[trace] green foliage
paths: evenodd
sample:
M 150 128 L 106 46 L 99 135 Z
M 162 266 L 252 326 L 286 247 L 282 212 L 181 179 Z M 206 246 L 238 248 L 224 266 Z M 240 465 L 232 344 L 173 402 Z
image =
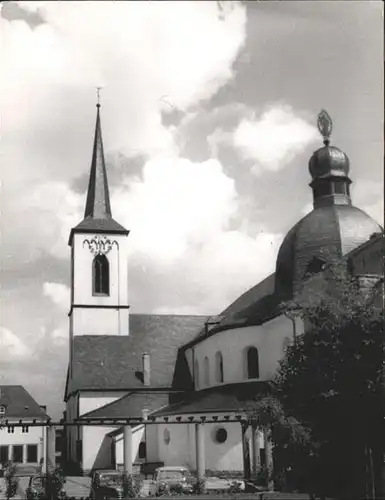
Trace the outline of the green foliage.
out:
M 272 394 L 265 395 L 255 400 L 255 402 L 247 412 L 249 420 L 255 425 L 260 428 L 266 428 L 270 429 L 272 442 L 276 445 L 290 445 L 304 447 L 308 445 L 310 437 L 310 431 L 297 419 L 293 416 L 286 413 L 281 402 L 277 396 L 276 389 L 272 385 Z
M 287 313 L 299 316 L 306 326 L 306 333 L 297 337 L 295 343 L 287 348 L 286 354 L 280 365 L 275 382 L 277 396 L 282 404 L 287 419 L 294 419 L 302 423 L 300 427 L 311 430 L 307 435 L 309 446 L 305 453 L 283 447 L 279 451 L 283 463 L 288 461 L 300 468 L 312 484 L 322 477 L 319 486 L 334 494 L 342 494 L 352 498 L 365 497 L 368 488 L 365 468 L 367 449 L 373 450 L 375 456 L 381 455 L 380 442 L 384 442 L 385 435 L 384 430 L 385 405 L 384 392 L 384 348 L 383 313 L 381 295 L 383 290 L 381 281 L 373 282 L 371 287 L 362 288 L 354 277 L 350 276 L 346 264 L 342 261 L 332 263 L 325 272 L 327 277 L 319 288 L 303 294 L 284 306 Z
M 63 487 L 65 482 L 65 478 L 61 469 L 57 467 L 52 469 L 48 469 L 47 473 L 42 476 L 45 492 L 45 498 L 48 500 L 56 500 L 65 496 L 63 491 Z
M 123 474 L 122 480 L 123 484 L 123 497 L 126 498 L 134 498 L 138 497 L 141 489 L 142 485 L 141 481 L 137 480 L 135 480 L 131 474 Z
M 196 494 L 203 494 L 205 491 L 205 479 L 201 479 L 197 478 L 193 483 L 192 485 L 193 487 L 193 493 Z
M 6 484 L 6 489 L 5 493 L 6 495 L 6 499 L 8 500 L 14 496 L 16 495 L 18 487 L 18 480 L 15 476 L 16 468 L 15 464 L 14 464 L 10 462 L 7 467 L 4 475 Z

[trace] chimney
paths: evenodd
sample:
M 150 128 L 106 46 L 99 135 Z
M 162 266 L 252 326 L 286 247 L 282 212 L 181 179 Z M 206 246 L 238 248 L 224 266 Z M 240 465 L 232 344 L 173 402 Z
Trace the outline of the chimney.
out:
M 148 353 L 144 353 L 142 357 L 143 369 L 143 382 L 144 386 L 150 386 L 150 357 Z
M 147 421 L 148 419 L 149 410 L 144 408 L 142 410 L 142 416 L 143 420 Z

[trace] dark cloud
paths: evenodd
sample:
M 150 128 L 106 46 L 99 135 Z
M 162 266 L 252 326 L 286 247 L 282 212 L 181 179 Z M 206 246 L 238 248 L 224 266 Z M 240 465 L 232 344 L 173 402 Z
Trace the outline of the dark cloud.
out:
M 45 23 L 42 13 L 38 10 L 34 12 L 29 11 L 24 9 L 18 4 L 11 1 L 2 1 L 1 16 L 5 19 L 12 21 L 20 20 L 24 21 L 33 29 L 40 25 Z

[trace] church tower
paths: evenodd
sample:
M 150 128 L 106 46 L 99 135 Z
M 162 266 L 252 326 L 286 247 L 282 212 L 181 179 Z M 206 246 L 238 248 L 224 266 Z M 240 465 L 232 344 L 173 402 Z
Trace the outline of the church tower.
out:
M 84 218 L 78 225 L 71 230 L 69 241 L 71 248 L 71 305 L 69 314 L 70 324 L 70 338 L 81 335 L 129 335 L 129 326 L 127 282 L 127 260 L 126 241 L 129 232 L 112 218 L 109 190 L 103 148 L 100 113 L 100 106 L 98 102 L 92 158 Z

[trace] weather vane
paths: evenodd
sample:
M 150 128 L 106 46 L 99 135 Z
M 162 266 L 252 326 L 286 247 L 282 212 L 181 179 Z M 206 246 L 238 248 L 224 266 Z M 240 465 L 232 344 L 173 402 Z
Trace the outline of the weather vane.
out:
M 96 87 L 97 97 L 97 106 L 100 107 L 100 92 L 102 89 L 102 87 Z
M 324 140 L 324 144 L 327 146 L 330 142 L 330 138 L 333 126 L 331 117 L 330 116 L 325 110 L 321 110 L 321 111 L 318 116 L 317 123 L 318 129 Z

